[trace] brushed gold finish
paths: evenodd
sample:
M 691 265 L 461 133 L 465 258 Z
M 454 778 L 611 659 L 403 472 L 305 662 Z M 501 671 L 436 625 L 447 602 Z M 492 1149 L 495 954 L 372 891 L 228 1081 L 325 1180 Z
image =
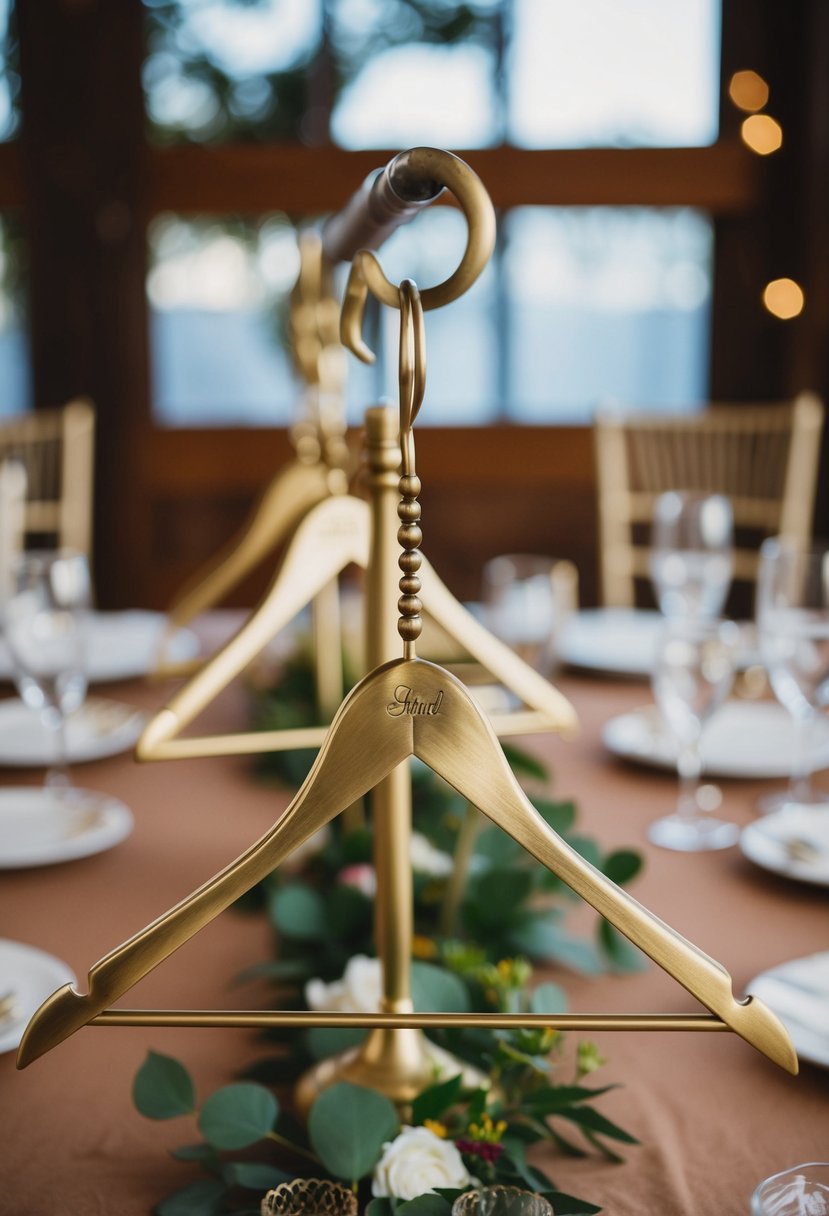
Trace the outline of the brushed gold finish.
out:
M 48 999 L 28 1024 L 17 1056 L 20 1068 L 26 1065 L 89 1022 L 283 860 L 296 847 L 410 756 L 416 755 L 521 844 L 732 1029 L 783 1068 L 796 1073 L 798 1060 L 784 1026 L 757 998 L 742 1004 L 733 997 L 729 973 L 595 869 L 558 836 L 529 802 L 505 760 L 489 723 L 462 684 L 441 668 L 422 659 L 392 661 L 371 672 L 347 695 L 305 782 L 279 822 L 238 859 L 164 915 L 99 961 L 90 972 L 85 996 L 66 986 Z
M 711 1014 L 650 1014 L 624 1015 L 602 1014 L 446 1013 L 345 1013 L 322 1011 L 252 1011 L 152 1010 L 110 1009 L 92 1018 L 88 1025 L 113 1027 L 136 1026 L 251 1029 L 332 1027 L 356 1029 L 380 1027 L 391 1029 L 409 1027 L 424 1029 L 436 1028 L 548 1029 L 564 1032 L 638 1031 L 642 1032 L 669 1031 L 730 1032 L 731 1028 L 725 1021 Z

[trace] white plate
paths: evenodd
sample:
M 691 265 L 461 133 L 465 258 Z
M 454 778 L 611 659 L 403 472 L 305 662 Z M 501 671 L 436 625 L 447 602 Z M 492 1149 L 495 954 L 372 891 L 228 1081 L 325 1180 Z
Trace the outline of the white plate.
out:
M 740 845 L 744 854 L 759 866 L 792 879 L 823 886 L 829 886 L 829 808 L 822 806 L 807 806 L 789 805 L 752 823 L 742 831 Z
M 20 787 L 16 788 L 0 788 L 0 869 L 13 869 L 60 863 L 92 855 L 114 847 L 129 835 L 133 826 L 133 816 L 124 804 L 111 796 L 74 789 L 64 798 L 43 787 Z
M 778 1015 L 788 1030 L 799 1058 L 829 1068 L 829 952 L 823 952 L 774 967 L 757 977 L 747 985 L 747 991 L 759 997 Z
M 106 699 L 91 697 L 67 722 L 67 750 L 69 763 L 79 763 L 112 756 L 133 748 L 147 720 L 145 714 L 131 706 Z M 17 698 L 0 701 L 0 766 L 24 767 L 52 765 L 55 759 L 54 737 L 33 711 Z
M 569 617 L 556 644 L 557 656 L 562 663 L 583 669 L 629 677 L 649 678 L 653 669 L 659 636 L 666 620 L 659 612 L 616 607 L 581 610 Z M 742 652 L 737 661 L 738 668 L 742 668 L 758 661 L 752 624 L 745 622 L 740 624 Z
M 29 1019 L 47 997 L 64 984 L 75 982 L 76 977 L 69 967 L 59 959 L 39 949 L 6 939 L 0 939 L 0 984 L 3 993 L 13 989 L 15 996 L 14 1014 L 10 1020 L 0 1022 L 0 1053 L 16 1049 Z
M 556 644 L 557 656 L 562 663 L 586 669 L 628 676 L 648 676 L 652 670 L 657 641 L 664 619 L 658 612 L 619 608 L 598 608 L 579 611 L 569 617 Z
M 795 727 L 788 713 L 775 702 L 730 701 L 723 706 L 705 727 L 702 739 L 703 772 L 709 777 L 766 778 L 784 778 L 789 776 L 795 745 Z M 676 745 L 662 724 L 656 706 L 649 706 L 609 719 L 602 731 L 603 742 L 610 752 L 622 758 L 658 768 L 676 769 Z M 814 770 L 829 766 L 829 732 L 813 753 Z
M 90 612 L 86 618 L 85 627 L 88 679 L 92 682 L 109 682 L 143 676 L 153 669 L 167 624 L 166 615 L 138 609 L 120 612 Z M 194 658 L 199 652 L 199 639 L 190 630 L 183 629 L 177 631 L 170 639 L 166 649 L 166 658 L 172 662 L 182 662 Z M 13 679 L 13 666 L 5 643 L 0 642 L 0 678 Z

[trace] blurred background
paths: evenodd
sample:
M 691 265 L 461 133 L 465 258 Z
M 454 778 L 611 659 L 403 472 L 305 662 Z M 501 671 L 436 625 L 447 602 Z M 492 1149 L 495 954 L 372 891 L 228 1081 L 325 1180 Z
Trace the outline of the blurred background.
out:
M 177 586 L 238 528 L 256 494 L 292 452 L 287 434 L 298 397 L 286 344 L 287 301 L 298 270 L 296 228 L 340 207 L 369 172 L 407 145 L 432 144 L 456 150 L 481 175 L 499 212 L 498 247 L 486 274 L 463 300 L 427 318 L 429 382 L 418 443 L 428 553 L 456 595 L 475 597 L 484 561 L 503 551 L 550 553 L 577 563 L 582 604 L 597 597 L 596 482 L 591 427 L 596 411 L 615 404 L 655 412 L 698 411 L 706 402 L 773 402 L 809 388 L 829 398 L 829 5 L 817 0 L 471 0 L 21 0 L 0 2 L 0 414 L 50 407 L 87 395 L 96 410 L 94 566 L 100 606 L 165 606 Z M 456 209 L 440 206 L 397 234 L 382 255 L 389 274 L 430 285 L 454 267 L 464 243 L 464 223 Z M 394 392 L 394 318 L 383 319 L 387 353 L 372 370 L 350 363 L 348 422 L 357 428 L 366 405 Z M 824 450 L 817 496 L 817 532 L 826 531 L 829 478 Z M 252 603 L 268 571 L 238 590 L 237 603 Z

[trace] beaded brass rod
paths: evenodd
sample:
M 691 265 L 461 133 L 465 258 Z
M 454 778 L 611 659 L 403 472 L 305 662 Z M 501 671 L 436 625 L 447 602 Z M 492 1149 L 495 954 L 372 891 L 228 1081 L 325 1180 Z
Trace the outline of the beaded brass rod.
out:
M 110 1009 L 96 1016 L 87 1024 L 97 1026 L 159 1026 L 205 1028 L 312 1028 L 323 1027 L 373 1029 L 438 1028 L 454 1029 L 471 1028 L 502 1029 L 549 1029 L 561 1031 L 729 1031 L 730 1027 L 721 1019 L 713 1015 L 659 1014 L 618 1015 L 579 1014 L 557 1015 L 506 1013 L 456 1014 L 434 1013 L 339 1013 L 327 1011 L 256 1011 L 144 1010 Z

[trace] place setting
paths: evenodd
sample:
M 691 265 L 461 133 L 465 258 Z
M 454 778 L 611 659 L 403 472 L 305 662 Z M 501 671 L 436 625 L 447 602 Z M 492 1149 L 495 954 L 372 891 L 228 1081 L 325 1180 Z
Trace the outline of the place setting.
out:
M 20 699 L 0 701 L 0 766 L 47 768 L 42 786 L 0 786 L 0 868 L 11 869 L 69 861 L 109 849 L 127 837 L 133 826 L 132 812 L 116 797 L 73 785 L 68 766 L 132 750 L 145 723 L 145 715 L 130 706 L 106 699 L 86 698 L 87 685 L 85 614 L 90 595 L 90 578 L 85 556 L 70 550 L 27 552 L 12 560 L 4 612 L 4 639 Z

